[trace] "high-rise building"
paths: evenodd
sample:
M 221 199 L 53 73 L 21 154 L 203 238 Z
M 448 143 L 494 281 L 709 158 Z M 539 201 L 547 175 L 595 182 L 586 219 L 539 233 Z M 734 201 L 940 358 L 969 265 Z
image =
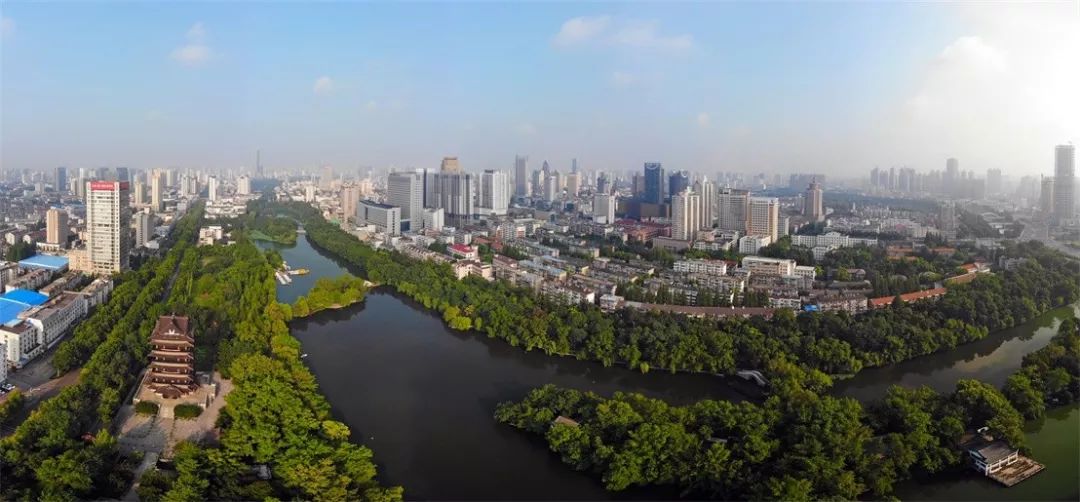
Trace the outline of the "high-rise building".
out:
M 581 174 L 573 172 L 565 176 L 565 189 L 568 196 L 573 197 L 577 196 L 580 190 L 581 182 Z
M 824 218 L 823 195 L 823 191 L 819 183 L 814 179 L 807 188 L 805 193 L 803 213 L 811 222 L 821 222 Z
M 560 194 L 558 179 L 555 175 L 548 175 L 544 181 L 544 193 L 543 191 L 544 200 L 551 202 L 557 200 Z
M 674 171 L 669 177 L 667 194 L 673 196 L 690 188 L 689 173 L 685 171 Z
M 246 175 L 242 175 L 237 178 L 237 194 L 242 195 L 249 195 L 252 193 L 251 184 L 251 179 Z
M 1044 217 L 1048 218 L 1053 215 L 1054 207 L 1054 193 L 1055 183 L 1053 177 L 1043 177 L 1041 181 L 1040 202 L 1039 207 Z
M 87 194 L 86 213 L 87 253 L 92 273 L 110 274 L 124 270 L 128 264 L 130 248 L 130 223 L 131 217 L 129 205 L 129 183 L 125 181 L 88 181 L 86 190 Z
M 495 215 L 504 215 L 508 212 L 509 202 L 508 185 L 505 172 L 493 170 L 485 170 L 481 175 L 480 184 L 479 201 L 478 208 L 485 213 Z
M 425 172 L 425 207 L 444 210 L 444 217 L 451 225 L 460 226 L 466 224 L 471 220 L 474 213 L 474 180 L 473 175 L 463 172 L 454 157 L 449 157 L 443 161 L 441 172 Z
M 146 185 L 143 181 L 137 180 L 132 184 L 132 195 L 133 201 L 136 206 L 144 206 L 148 204 L 147 197 L 147 190 Z
M 528 156 L 515 156 L 514 180 L 515 184 L 514 195 L 517 196 L 524 197 L 530 195 L 529 185 Z
M 66 247 L 69 232 L 68 219 L 68 215 L 66 211 L 56 208 L 50 208 L 46 214 L 46 242 L 51 245 L 63 247 Z
M 141 211 L 133 215 L 133 221 L 135 232 L 134 247 L 142 247 L 150 240 L 153 234 L 153 216 L 145 211 Z
M 387 204 L 401 208 L 400 217 L 403 222 L 408 221 L 410 230 L 418 230 L 424 227 L 422 214 L 424 202 L 423 197 L 423 179 L 421 174 L 414 172 L 391 172 L 387 180 Z
M 1075 147 L 1071 144 L 1056 146 L 1055 151 L 1054 206 L 1054 221 L 1059 225 L 1067 225 L 1075 219 L 1075 202 L 1074 198 L 1075 186 Z
M 988 195 L 998 195 L 1002 193 L 1002 174 L 1000 169 L 988 169 L 986 175 L 986 191 Z
M 156 170 L 151 174 L 151 204 L 153 212 L 162 212 L 164 209 L 163 199 L 165 178 L 164 173 Z
M 694 191 L 700 196 L 701 204 L 701 213 L 700 224 L 702 229 L 708 229 L 712 228 L 716 221 L 716 189 L 714 184 L 710 182 L 706 178 L 694 184 Z
M 357 215 L 358 205 L 361 198 L 360 188 L 354 184 L 350 183 L 341 187 L 339 204 L 342 212 L 343 221 L 355 221 L 359 222 Z
M 615 212 L 617 201 L 616 196 L 602 192 L 594 195 L 593 200 L 593 209 L 592 214 L 595 221 L 601 221 L 602 223 L 609 224 L 613 223 L 615 218 Z
M 955 238 L 957 231 L 957 220 L 955 203 L 952 201 L 944 201 L 940 209 L 938 227 L 943 235 L 949 238 Z
M 55 167 L 54 180 L 54 190 L 61 193 L 68 191 L 69 185 L 67 175 L 67 169 L 63 166 Z
M 701 201 L 699 195 L 688 190 L 684 190 L 673 195 L 671 201 L 672 220 L 671 237 L 678 240 L 688 241 L 693 240 L 697 230 L 701 227 L 700 217 L 701 211 L 700 205 Z
M 441 162 L 441 167 L 440 171 L 444 173 L 461 173 L 462 171 L 457 157 L 444 157 Z
M 773 243 L 779 238 L 779 202 L 777 198 L 751 197 L 749 203 L 749 215 L 747 229 L 748 235 L 760 235 L 770 237 Z
M 959 161 L 955 158 L 948 158 L 946 161 L 946 169 L 943 178 L 943 191 L 952 196 L 956 196 L 957 192 L 962 189 L 961 176 L 959 169 Z
M 745 190 L 728 188 L 722 188 L 717 194 L 718 221 L 720 229 L 730 231 L 737 231 L 741 233 L 746 233 L 747 229 L 749 213 L 749 191 Z
M 317 186 L 313 183 L 304 186 L 305 191 L 304 200 L 306 202 L 315 202 L 317 193 Z
M 598 176 L 596 183 L 596 193 L 610 193 L 610 183 L 608 178 L 606 174 L 602 174 Z
M 399 207 L 383 204 L 368 200 L 359 201 L 358 212 L 356 218 L 359 225 L 374 225 L 380 231 L 389 235 L 400 235 L 401 222 L 400 209 Z
M 662 204 L 665 196 L 664 185 L 664 171 L 661 163 L 644 163 L 644 194 L 643 201 L 648 203 L 657 204 Z
M 216 176 L 210 176 L 208 179 L 208 201 L 217 201 L 219 198 L 219 190 L 218 181 Z

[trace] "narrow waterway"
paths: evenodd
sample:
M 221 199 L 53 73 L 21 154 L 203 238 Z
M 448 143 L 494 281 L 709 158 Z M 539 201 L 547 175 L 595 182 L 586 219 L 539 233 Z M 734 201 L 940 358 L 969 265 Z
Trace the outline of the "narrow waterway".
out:
M 680 404 L 706 398 L 741 400 L 754 391 L 741 381 L 700 375 L 637 372 L 523 350 L 476 334 L 451 331 L 434 315 L 405 297 L 377 289 L 361 304 L 294 322 L 291 328 L 309 355 L 305 360 L 315 374 L 336 415 L 351 427 L 357 440 L 374 448 L 383 482 L 404 485 L 408 499 L 593 499 L 612 498 L 592 476 L 572 471 L 549 451 L 542 440 L 494 422 L 491 412 L 499 401 L 521 398 L 529 389 L 548 383 L 606 394 L 618 391 L 639 392 Z M 975 378 L 999 385 L 1019 366 L 1023 356 L 1047 344 L 1063 317 L 1074 313 L 1076 307 L 1055 310 L 1027 324 L 950 351 L 883 368 L 870 369 L 836 386 L 836 393 L 868 401 L 882 395 L 889 385 L 926 386 L 949 392 L 960 378 Z M 1044 420 L 1027 426 L 1034 457 L 1047 464 L 1046 471 L 1014 488 L 1004 489 L 973 473 L 898 487 L 898 496 L 908 500 L 1077 499 L 1079 411 L 1074 407 L 1051 411 Z M 294 277 L 294 283 L 278 287 L 278 301 L 291 302 L 307 291 L 318 277 L 334 277 L 348 271 L 347 264 L 313 248 L 303 235 L 294 247 L 260 242 L 262 248 L 276 247 L 291 267 L 307 267 L 312 274 Z M 631 492 L 618 497 L 669 498 L 677 494 L 660 492 Z

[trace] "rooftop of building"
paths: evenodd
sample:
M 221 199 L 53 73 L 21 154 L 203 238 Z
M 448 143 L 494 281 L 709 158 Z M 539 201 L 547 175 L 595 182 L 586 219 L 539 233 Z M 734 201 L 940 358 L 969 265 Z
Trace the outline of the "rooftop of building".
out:
M 0 296 L 0 324 L 5 324 L 17 318 L 19 314 L 34 307 L 44 304 L 48 300 L 48 296 L 33 291 L 21 289 L 15 289 Z
M 51 270 L 59 270 L 67 267 L 69 262 L 68 258 L 60 256 L 47 255 L 43 254 L 38 254 L 29 258 L 19 261 L 19 266 L 25 268 L 41 268 Z

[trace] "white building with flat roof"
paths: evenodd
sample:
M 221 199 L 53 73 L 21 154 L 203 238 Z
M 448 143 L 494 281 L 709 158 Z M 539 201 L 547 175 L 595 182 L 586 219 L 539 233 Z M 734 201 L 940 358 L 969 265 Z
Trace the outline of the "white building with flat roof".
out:
M 87 181 L 86 214 L 87 252 L 92 271 L 101 274 L 110 274 L 127 269 L 131 246 L 130 229 L 131 214 L 129 204 L 129 183 L 125 181 Z

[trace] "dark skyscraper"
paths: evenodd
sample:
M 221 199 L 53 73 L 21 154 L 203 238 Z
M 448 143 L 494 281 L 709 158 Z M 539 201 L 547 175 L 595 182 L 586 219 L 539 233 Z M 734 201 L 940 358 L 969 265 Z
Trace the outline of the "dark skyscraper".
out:
M 655 204 L 662 204 L 665 198 L 664 185 L 664 171 L 660 163 L 644 163 L 644 202 Z
M 671 174 L 669 178 L 667 197 L 669 198 L 672 196 L 676 195 L 689 188 L 689 173 L 686 171 L 676 171 Z
M 67 192 L 69 190 L 66 167 L 61 166 L 55 168 L 54 183 L 54 188 L 56 192 L 61 193 Z

